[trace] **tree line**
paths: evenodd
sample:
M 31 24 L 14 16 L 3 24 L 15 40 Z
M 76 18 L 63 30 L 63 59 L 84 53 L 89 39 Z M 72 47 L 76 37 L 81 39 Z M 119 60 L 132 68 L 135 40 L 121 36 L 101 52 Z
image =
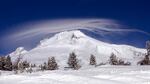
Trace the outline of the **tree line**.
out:
M 27 72 L 32 72 L 32 68 L 34 67 L 38 67 L 34 64 L 32 64 L 26 61 L 21 61 L 21 57 L 19 56 L 14 63 L 12 63 L 11 58 L 9 55 L 5 57 L 0 57 L 0 70 L 5 70 L 10 71 L 15 70 L 13 71 L 18 71 L 18 70 L 22 72 L 26 69 L 29 71 Z M 69 54 L 68 63 L 67 61 L 68 67 L 63 67 L 65 68 L 74 69 L 72 70 L 77 70 L 81 68 L 82 66 L 80 64 L 76 54 L 74 53 L 76 52 L 73 52 Z M 59 69 L 59 65 L 57 63 L 55 59 L 55 57 L 50 57 L 47 62 L 45 62 L 39 66 L 40 70 L 55 70 Z M 109 60 L 109 64 L 112 65 L 128 65 L 132 64 L 130 62 L 126 62 L 119 58 L 113 53 L 110 56 Z M 150 41 L 147 41 L 146 44 L 146 49 L 147 51 L 143 59 L 136 64 L 145 65 L 150 65 Z M 96 58 L 92 53 L 89 59 L 89 65 L 95 66 L 99 66 L 105 64 L 103 63 L 97 64 L 96 59 Z

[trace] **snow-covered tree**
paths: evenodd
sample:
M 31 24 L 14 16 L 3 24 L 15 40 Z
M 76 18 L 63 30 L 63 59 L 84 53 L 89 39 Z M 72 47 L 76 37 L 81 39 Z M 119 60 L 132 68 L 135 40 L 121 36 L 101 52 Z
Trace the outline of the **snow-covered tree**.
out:
M 123 62 L 125 61 L 119 58 L 113 53 L 112 53 L 110 57 L 110 59 L 109 63 L 112 65 L 130 65 L 132 63 L 128 62 Z
M 144 59 L 140 62 L 140 65 L 150 65 L 150 60 L 149 55 L 145 55 Z
M 26 61 L 20 61 L 18 64 L 17 68 L 18 67 L 17 71 L 18 69 L 21 73 L 25 71 L 25 69 L 31 67 L 29 66 L 30 64 Z
M 71 52 L 69 56 L 68 63 L 69 67 L 75 69 L 73 70 L 77 70 L 82 66 L 79 65 L 78 60 L 76 57 L 76 55 L 73 51 L 72 54 Z
M 40 68 L 42 71 L 47 70 L 47 63 L 45 61 L 43 65 L 41 63 Z
M 115 54 L 113 52 L 110 57 L 110 61 L 109 61 L 111 65 L 118 65 L 118 60 Z
M 25 68 L 29 68 L 30 67 L 30 63 L 26 62 L 28 61 L 24 61 L 22 62 L 24 70 Z
M 26 69 L 27 74 L 28 73 L 32 73 L 33 71 L 32 66 L 31 68 L 31 64 L 30 67 Z
M 57 65 L 56 61 L 54 57 L 50 57 L 52 58 L 49 58 L 48 63 L 48 70 L 54 70 L 58 69 L 58 63 Z
M 4 69 L 5 63 L 5 57 L 3 56 L 1 57 L 0 58 L 0 70 L 6 70 Z
M 118 65 L 125 65 L 126 63 L 121 59 L 118 60 Z
M 90 65 L 96 65 L 96 59 L 94 55 L 91 55 L 90 58 Z
M 150 41 L 147 41 L 146 44 L 147 53 L 146 54 L 144 58 L 144 59 L 139 62 L 138 63 L 138 64 L 143 65 L 150 65 Z
M 12 64 L 11 57 L 9 56 L 7 56 L 5 60 L 5 65 L 4 66 L 5 70 L 13 71 L 12 70 Z
M 37 66 L 35 65 L 37 64 L 30 64 L 30 65 L 32 68 Z
M 18 70 L 19 64 L 19 63 L 21 60 L 22 59 L 20 55 L 19 55 L 13 65 L 13 69 L 14 71 Z

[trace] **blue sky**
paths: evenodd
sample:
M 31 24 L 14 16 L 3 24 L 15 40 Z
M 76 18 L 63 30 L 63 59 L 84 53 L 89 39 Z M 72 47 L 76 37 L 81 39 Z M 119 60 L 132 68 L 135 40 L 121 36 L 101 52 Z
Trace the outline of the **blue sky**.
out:
M 22 45 L 18 43 L 17 45 L 12 47 L 12 46 L 5 44 L 10 42 L 12 41 L 6 42 L 1 39 L 4 38 L 9 35 L 11 35 L 10 33 L 14 31 L 20 30 L 22 29 L 14 26 L 16 26 L 23 23 L 35 21 L 44 20 L 58 19 L 69 18 L 103 18 L 116 20 L 120 22 L 133 28 L 139 29 L 146 32 L 150 33 L 150 4 L 149 6 L 150 2 L 149 0 L 1 0 L 0 3 L 0 39 L 2 40 L 0 46 L 0 54 L 5 54 L 10 52 L 14 50 L 17 47 Z M 144 47 L 144 44 L 140 45 L 137 44 L 136 47 Z M 141 38 L 145 38 L 147 39 L 148 37 L 141 36 Z M 128 41 L 123 43 L 130 44 L 126 42 L 130 42 L 129 40 L 125 40 Z M 36 43 L 38 42 L 34 42 L 32 44 Z M 131 45 L 135 43 L 134 41 Z M 136 34 L 134 34 L 135 36 L 136 38 Z M 30 43 L 31 42 L 27 43 L 30 44 Z

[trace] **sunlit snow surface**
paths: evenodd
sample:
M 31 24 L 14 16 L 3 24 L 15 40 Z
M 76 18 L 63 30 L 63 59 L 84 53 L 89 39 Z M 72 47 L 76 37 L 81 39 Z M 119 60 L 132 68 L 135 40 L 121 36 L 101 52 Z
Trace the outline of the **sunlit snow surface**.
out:
M 38 72 L 34 72 L 30 74 L 29 73 L 25 73 L 14 75 L 13 72 L 9 72 L 9 74 L 5 72 L 2 73 L 0 77 L 0 84 L 150 84 L 150 67 L 148 66 L 135 66 L 137 67 L 131 66 L 102 66 L 100 67 L 87 67 L 91 69 L 81 69 L 76 71 L 72 70 L 62 70 L 50 71 Z
M 80 31 L 79 30 L 75 30 L 73 31 L 65 31 L 54 35 L 53 37 L 42 40 L 38 46 L 29 51 L 24 50 L 24 48 L 20 47 L 10 54 L 11 57 L 13 62 L 16 60 L 20 52 L 22 58 L 24 58 L 21 60 L 26 60 L 31 63 L 39 65 L 40 64 L 42 64 L 47 61 L 48 58 L 53 56 L 55 57 L 60 69 L 67 66 L 68 56 L 69 58 L 69 53 L 74 52 L 77 54 L 77 58 L 79 59 L 79 62 L 83 67 L 88 65 L 89 63 L 89 59 L 91 54 L 95 55 L 97 62 L 97 64 L 103 63 L 107 63 L 108 65 L 109 58 L 112 52 L 113 53 L 118 57 L 123 60 L 126 61 L 131 62 L 132 65 L 137 65 L 137 61 L 138 62 L 145 56 L 146 50 L 147 49 L 142 49 L 126 45 L 122 45 L 112 44 L 106 43 L 92 38 L 86 35 Z

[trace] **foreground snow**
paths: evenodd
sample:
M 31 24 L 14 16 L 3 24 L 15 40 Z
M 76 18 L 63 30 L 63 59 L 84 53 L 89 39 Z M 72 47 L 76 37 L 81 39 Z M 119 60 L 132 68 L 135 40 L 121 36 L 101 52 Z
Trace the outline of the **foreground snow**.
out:
M 135 66 L 137 67 L 131 66 L 102 66 L 104 67 L 100 67 L 88 69 L 82 69 L 77 71 L 71 70 L 64 71 L 64 70 L 49 71 L 39 72 L 35 72 L 31 74 L 27 73 L 18 74 L 16 75 L 12 74 L 12 72 L 4 72 L 0 77 L 0 84 L 150 84 L 150 67 L 148 66 Z

